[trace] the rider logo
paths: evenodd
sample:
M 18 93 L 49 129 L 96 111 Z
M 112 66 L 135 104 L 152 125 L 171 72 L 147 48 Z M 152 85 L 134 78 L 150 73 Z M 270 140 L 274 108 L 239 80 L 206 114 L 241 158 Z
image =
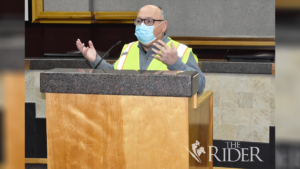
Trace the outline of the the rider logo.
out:
M 194 152 L 189 151 L 189 149 L 186 147 L 184 147 L 188 150 L 192 156 L 197 161 L 200 163 L 202 163 L 201 159 L 200 158 L 201 154 L 204 153 L 204 154 L 206 153 L 204 149 L 205 148 L 200 146 L 200 142 L 196 140 L 196 143 L 193 143 L 192 146 L 192 151 Z

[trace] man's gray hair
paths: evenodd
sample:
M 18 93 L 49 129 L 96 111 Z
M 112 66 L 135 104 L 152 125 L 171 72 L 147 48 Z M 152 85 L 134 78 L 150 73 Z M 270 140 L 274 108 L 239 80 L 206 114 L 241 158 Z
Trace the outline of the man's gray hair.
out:
M 164 21 L 164 12 L 161 8 L 161 16 Z

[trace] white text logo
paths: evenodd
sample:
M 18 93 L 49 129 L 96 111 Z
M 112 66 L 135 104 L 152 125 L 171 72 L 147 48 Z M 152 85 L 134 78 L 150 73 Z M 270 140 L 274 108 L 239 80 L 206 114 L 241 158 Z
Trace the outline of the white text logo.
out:
M 190 153 L 194 159 L 200 163 L 202 163 L 201 159 L 200 158 L 200 157 L 202 153 L 204 154 L 206 153 L 204 149 L 205 148 L 200 146 L 200 142 L 196 140 L 196 143 L 193 143 L 192 146 L 192 151 L 194 152 L 189 151 L 189 149 L 185 147 Z

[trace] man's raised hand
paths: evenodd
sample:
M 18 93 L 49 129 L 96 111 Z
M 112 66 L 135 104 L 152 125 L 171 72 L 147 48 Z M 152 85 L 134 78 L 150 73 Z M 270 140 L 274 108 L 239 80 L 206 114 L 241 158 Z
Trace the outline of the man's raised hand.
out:
M 162 57 L 158 57 L 154 54 L 152 54 L 153 57 L 161 61 L 167 65 L 169 66 L 173 64 L 177 61 L 178 57 L 178 54 L 176 49 L 172 42 L 171 43 L 171 48 L 166 45 L 163 41 L 159 40 L 158 39 L 158 44 L 159 42 L 162 46 L 159 45 L 155 43 L 153 44 L 156 48 L 160 50 L 160 51 L 157 50 L 153 48 L 152 49 L 153 52 L 161 56 Z
M 96 54 L 97 54 L 92 42 L 90 40 L 89 42 L 89 46 L 85 47 L 84 43 L 81 43 L 80 39 L 77 39 L 76 44 L 77 47 L 84 56 L 89 62 L 93 62 L 96 58 Z

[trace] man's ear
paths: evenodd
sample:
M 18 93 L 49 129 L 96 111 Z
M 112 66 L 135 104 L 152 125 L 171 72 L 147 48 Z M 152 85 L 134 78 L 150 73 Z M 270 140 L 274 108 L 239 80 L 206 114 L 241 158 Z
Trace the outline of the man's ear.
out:
M 163 32 L 166 32 L 167 28 L 167 21 L 165 20 L 163 24 Z

